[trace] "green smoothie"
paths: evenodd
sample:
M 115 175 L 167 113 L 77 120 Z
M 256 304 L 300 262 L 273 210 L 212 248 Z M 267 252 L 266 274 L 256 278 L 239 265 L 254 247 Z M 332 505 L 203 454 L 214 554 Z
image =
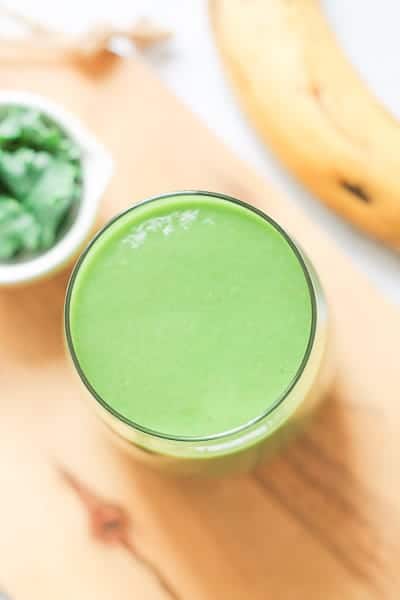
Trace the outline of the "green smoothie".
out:
M 137 206 L 114 220 L 95 240 L 81 259 L 70 286 L 67 331 L 75 362 L 88 386 L 100 402 L 121 420 L 139 429 L 169 438 L 206 438 L 243 428 L 258 418 L 282 398 L 295 381 L 312 342 L 313 320 L 313 300 L 311 283 L 304 263 L 294 245 L 276 224 L 240 203 L 202 193 L 185 193 L 166 196 Z

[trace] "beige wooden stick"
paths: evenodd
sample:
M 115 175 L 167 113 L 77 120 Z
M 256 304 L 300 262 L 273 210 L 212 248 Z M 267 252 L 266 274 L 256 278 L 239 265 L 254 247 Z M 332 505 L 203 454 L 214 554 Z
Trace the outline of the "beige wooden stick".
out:
M 54 51 L 67 52 L 82 58 L 94 58 L 106 51 L 113 52 L 112 41 L 117 38 L 129 41 L 132 45 L 132 49 L 145 50 L 150 47 L 169 40 L 172 34 L 169 30 L 159 27 L 146 18 L 139 19 L 135 24 L 127 28 L 116 28 L 106 24 L 93 27 L 83 34 L 78 35 L 63 33 L 47 26 L 5 5 L 0 4 L 0 16 L 5 16 L 14 20 L 29 29 L 31 36 L 28 42 L 24 39 L 0 39 L 0 50 L 6 50 L 7 54 L 24 53 L 27 49 L 32 50 L 32 35 L 39 54 Z
M 30 17 L 5 4 L 0 3 L 0 15 L 9 18 L 26 27 L 29 29 L 31 34 L 45 35 L 49 33 L 49 29 L 45 25 Z

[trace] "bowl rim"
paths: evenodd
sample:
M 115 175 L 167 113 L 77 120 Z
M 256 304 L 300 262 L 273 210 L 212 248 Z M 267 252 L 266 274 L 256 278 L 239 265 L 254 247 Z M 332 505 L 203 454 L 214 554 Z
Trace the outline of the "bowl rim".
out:
M 24 107 L 35 108 L 57 123 L 78 144 L 82 151 L 83 191 L 74 221 L 68 229 L 54 245 L 43 253 L 18 263 L 10 263 L 0 264 L 0 286 L 16 285 L 36 280 L 46 276 L 64 266 L 79 250 L 86 240 L 95 221 L 100 201 L 113 173 L 113 162 L 109 152 L 77 117 L 59 104 L 41 95 L 29 92 L 19 91 L 0 91 L 0 107 L 13 104 Z

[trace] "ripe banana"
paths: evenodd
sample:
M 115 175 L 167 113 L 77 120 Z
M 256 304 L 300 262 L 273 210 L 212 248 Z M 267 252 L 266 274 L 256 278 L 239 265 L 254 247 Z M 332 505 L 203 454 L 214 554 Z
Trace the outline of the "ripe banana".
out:
M 319 0 L 210 0 L 210 11 L 213 27 L 222 57 L 243 104 L 263 137 L 286 165 L 318 196 L 332 208 L 372 235 L 400 250 L 400 125 L 377 101 L 351 65 L 340 48 L 322 13 Z

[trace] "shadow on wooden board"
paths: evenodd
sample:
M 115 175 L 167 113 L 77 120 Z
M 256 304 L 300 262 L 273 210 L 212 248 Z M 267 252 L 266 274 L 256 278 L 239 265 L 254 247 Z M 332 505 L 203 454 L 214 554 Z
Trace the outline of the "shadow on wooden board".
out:
M 242 598 L 265 598 L 268 588 L 281 590 L 282 598 L 345 598 L 346 587 L 338 572 L 353 580 L 355 587 L 380 595 L 385 587 L 385 560 L 390 558 L 381 555 L 383 542 L 380 538 L 379 519 L 374 520 L 374 513 L 385 511 L 384 503 L 355 479 L 352 470 L 352 444 L 339 398 L 330 397 L 307 433 L 302 435 L 279 457 L 266 464 L 255 473 L 237 480 L 182 482 L 163 480 L 149 472 L 134 470 L 133 476 L 137 489 L 172 546 L 183 571 L 192 574 L 205 597 Z
M 282 598 L 344 598 L 347 589 L 357 589 L 360 597 L 385 597 L 386 569 L 390 566 L 391 552 L 398 548 L 398 531 L 393 531 L 392 550 L 389 541 L 380 538 L 379 516 L 389 508 L 354 476 L 352 464 L 352 439 L 346 425 L 345 412 L 349 409 L 333 395 L 320 411 L 313 425 L 279 456 L 248 476 L 234 479 L 192 481 L 169 479 L 143 468 L 110 444 L 101 427 L 98 433 L 103 450 L 117 467 L 124 472 L 127 497 L 123 504 L 111 495 L 103 496 L 76 474 L 59 466 L 59 475 L 78 499 L 85 515 L 88 535 L 93 541 L 110 546 L 122 547 L 132 559 L 149 571 L 171 598 L 265 598 L 268 588 L 280 590 Z

